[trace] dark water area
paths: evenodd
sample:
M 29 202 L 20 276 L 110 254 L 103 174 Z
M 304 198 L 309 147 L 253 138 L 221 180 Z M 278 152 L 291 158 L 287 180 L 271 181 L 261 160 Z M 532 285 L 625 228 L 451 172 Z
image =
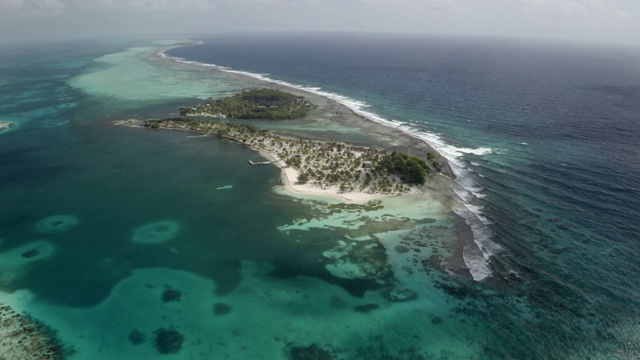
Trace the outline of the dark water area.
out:
M 52 214 L 77 214 L 81 223 L 72 234 L 56 234 L 49 236 L 64 247 L 64 261 L 46 263 L 31 276 L 15 284 L 17 288 L 27 287 L 51 300 L 72 306 L 89 306 L 103 300 L 114 284 L 135 268 L 161 266 L 184 268 L 184 259 L 189 259 L 189 270 L 221 280 L 220 273 L 237 271 L 239 260 L 287 256 L 291 247 L 276 246 L 271 241 L 279 236 L 275 226 L 302 212 L 293 210 L 290 204 L 270 191 L 277 178 L 277 170 L 272 168 L 257 169 L 238 165 L 255 156 L 251 151 L 236 144 L 213 141 L 207 137 L 185 140 L 186 133 L 159 132 L 153 135 L 140 129 L 129 129 L 100 124 L 68 129 L 61 134 L 54 130 L 38 137 L 39 143 L 6 150 L 7 141 L 2 142 L 3 153 L 12 157 L 11 166 L 2 168 L 3 189 L 1 203 L 12 205 L 2 208 L 2 234 L 8 247 L 41 237 L 32 227 L 36 221 Z M 140 224 L 164 219 L 178 221 L 186 230 L 180 232 L 181 244 L 174 249 L 143 249 L 129 244 L 132 231 Z M 110 268 L 110 276 L 104 276 L 105 268 Z M 216 189 L 228 185 L 234 186 L 225 190 Z
M 458 173 L 471 193 L 470 202 L 481 207 L 492 234 L 490 240 L 504 248 L 492 258 L 496 287 L 525 296 L 540 311 L 531 319 L 518 318 L 510 306 L 493 308 L 496 333 L 510 350 L 515 358 L 565 358 L 571 354 L 603 352 L 605 357 L 632 358 L 639 355 L 638 341 L 631 340 L 640 312 L 637 251 L 640 231 L 640 161 L 640 49 L 565 44 L 525 43 L 485 39 L 432 38 L 346 35 L 341 37 L 319 35 L 315 37 L 290 36 L 272 37 L 229 36 L 203 39 L 205 44 L 172 49 L 168 55 L 260 74 L 300 85 L 313 86 L 369 103 L 368 111 L 410 124 L 415 130 L 436 134 L 451 146 L 444 149 L 491 148 L 491 153 L 481 155 L 462 150 L 452 157 L 459 163 Z M 497 319 L 500 310 L 508 323 Z M 511 334 L 517 328 L 524 336 Z

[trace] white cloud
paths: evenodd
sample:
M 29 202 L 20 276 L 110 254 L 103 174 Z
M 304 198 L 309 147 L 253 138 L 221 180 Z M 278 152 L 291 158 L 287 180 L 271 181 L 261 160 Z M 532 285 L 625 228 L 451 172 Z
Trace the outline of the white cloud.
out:
M 640 33 L 640 0 L 0 0 L 0 40 L 17 36 L 25 38 L 98 36 L 163 33 L 169 31 L 180 33 L 203 33 L 245 31 L 324 31 L 401 32 L 509 37 L 526 37 L 611 42 L 640 43 L 640 38 L 634 35 Z
M 4 1 L 0 1 L 0 10 L 1 10 L 5 11 L 14 9 L 19 8 L 23 5 L 24 1 L 22 0 L 2 0 Z
M 65 6 L 64 2 L 61 0 L 0 0 L 0 10 L 2 11 L 0 17 L 19 16 L 37 17 L 44 16 L 59 15 L 63 13 Z
M 530 11 L 567 15 L 606 14 L 614 14 L 618 16 L 622 14 L 638 14 L 640 10 L 640 1 L 634 0 L 486 0 L 481 2 L 469 0 L 0 0 L 0 9 L 3 15 L 23 15 L 32 16 L 59 15 L 66 10 L 77 8 L 84 9 L 112 9 L 142 11 L 184 10 L 202 10 L 215 9 L 218 5 L 233 6 L 249 6 L 253 3 L 260 4 L 271 4 L 275 6 L 305 5 L 324 6 L 337 8 L 358 4 L 362 4 L 381 8 L 402 10 L 410 9 L 418 11 L 429 10 L 448 10 L 452 11 L 467 10 L 471 7 L 497 11 L 502 8 L 518 8 Z
M 375 6 L 382 6 L 391 8 L 396 7 L 396 8 L 427 9 L 445 10 L 450 9 L 463 9 L 470 0 L 352 0 L 343 1 L 344 2 L 355 2 L 367 4 Z
M 623 17 L 636 16 L 640 10 L 640 2 L 636 1 L 622 0 L 528 0 L 508 0 L 508 3 L 531 10 L 551 14 L 571 16 L 593 16 L 597 17 L 608 16 Z
M 205 10 L 215 8 L 216 0 L 85 0 L 0 0 L 0 17 L 38 17 L 62 15 L 65 11 L 73 9 L 110 9 L 144 11 L 183 10 Z

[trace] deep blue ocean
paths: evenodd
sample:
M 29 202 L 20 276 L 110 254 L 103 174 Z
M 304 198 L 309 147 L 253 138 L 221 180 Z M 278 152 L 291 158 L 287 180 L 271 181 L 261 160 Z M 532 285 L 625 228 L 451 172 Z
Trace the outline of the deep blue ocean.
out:
M 334 349 L 335 358 L 400 359 L 632 359 L 640 357 L 640 60 L 640 49 L 513 40 L 352 35 L 224 36 L 197 39 L 203 43 L 171 49 L 165 54 L 192 62 L 215 65 L 342 96 L 345 103 L 397 125 L 431 142 L 449 159 L 457 175 L 458 189 L 482 228 L 475 235 L 487 246 L 491 276 L 479 281 L 433 270 L 429 275 L 438 292 L 411 317 L 396 323 L 371 320 L 367 334 L 330 328 L 332 313 L 293 305 L 279 318 L 308 316 L 307 330 L 322 328 L 320 348 Z M 151 136 L 138 129 L 115 128 L 108 121 L 128 116 L 165 116 L 184 103 L 201 101 L 205 96 L 195 91 L 154 98 L 130 89 L 90 91 L 69 79 L 115 66 L 94 61 L 97 57 L 124 51 L 135 43 L 113 42 L 11 47 L 0 56 L 0 121 L 14 121 L 19 128 L 0 135 L 0 250 L 41 239 L 32 229 L 35 222 L 49 215 L 74 213 L 81 221 L 75 232 L 51 235 L 60 255 L 84 261 L 50 262 L 24 274 L 7 276 L 14 268 L 0 266 L 3 290 L 28 289 L 51 304 L 88 309 L 104 301 L 118 284 L 142 269 L 161 267 L 186 271 L 216 282 L 216 295 L 235 307 L 232 298 L 256 270 L 246 271 L 249 262 L 268 263 L 276 270 L 254 280 L 266 289 L 289 286 L 286 294 L 309 291 L 310 296 L 330 291 L 315 283 L 296 283 L 303 276 L 338 285 L 357 298 L 374 285 L 365 281 L 344 282 L 321 273 L 316 264 L 324 239 L 335 237 L 335 230 L 320 229 L 299 234 L 284 234 L 276 228 L 297 218 L 314 216 L 313 210 L 270 192 L 279 179 L 276 168 L 255 173 L 240 165 L 252 152 L 237 145 L 166 132 Z M 184 244 L 142 253 L 125 239 L 135 227 L 166 218 L 180 223 Z M 209 70 L 135 55 L 174 74 L 171 81 L 153 78 L 147 90 L 176 85 L 182 79 L 215 76 L 215 97 L 241 89 L 245 85 Z M 228 346 L 226 357 L 242 359 L 247 345 L 226 345 L 247 340 L 246 331 L 229 327 L 230 337 L 214 341 Z M 255 303 L 266 303 L 286 290 L 254 291 Z M 254 350 L 265 358 L 280 358 L 256 339 Z M 184 358 L 217 358 L 212 351 Z M 80 358 L 89 358 L 84 347 L 76 345 Z M 297 322 L 286 331 L 302 331 Z M 407 323 L 417 330 L 406 334 Z M 283 354 L 297 360 L 293 350 Z M 395 344 L 393 335 L 407 341 Z

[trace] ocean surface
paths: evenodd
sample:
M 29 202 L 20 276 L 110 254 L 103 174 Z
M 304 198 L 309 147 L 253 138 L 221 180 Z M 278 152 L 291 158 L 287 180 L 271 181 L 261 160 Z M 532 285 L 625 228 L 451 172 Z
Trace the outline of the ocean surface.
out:
M 0 136 L 0 300 L 52 327 L 69 350 L 69 359 L 212 359 L 634 359 L 640 357 L 640 77 L 640 49 L 484 39 L 357 35 L 253 36 L 200 37 L 197 44 L 174 48 L 155 55 L 176 41 L 117 41 L 5 46 L 0 53 L 0 120 L 16 124 Z M 462 220 L 437 203 L 411 204 L 388 202 L 350 209 L 312 199 L 295 199 L 272 191 L 280 182 L 277 168 L 246 166 L 246 161 L 260 156 L 240 145 L 184 132 L 156 131 L 113 126 L 114 119 L 172 116 L 178 107 L 224 96 L 256 84 L 237 77 L 238 72 L 257 79 L 305 88 L 336 100 L 375 121 L 395 126 L 430 143 L 447 158 L 457 175 L 455 190 L 466 206 L 456 211 Z M 467 222 L 487 262 L 466 276 L 446 272 L 432 261 L 455 247 L 455 222 Z M 178 350 L 162 342 L 163 329 L 183 336 Z

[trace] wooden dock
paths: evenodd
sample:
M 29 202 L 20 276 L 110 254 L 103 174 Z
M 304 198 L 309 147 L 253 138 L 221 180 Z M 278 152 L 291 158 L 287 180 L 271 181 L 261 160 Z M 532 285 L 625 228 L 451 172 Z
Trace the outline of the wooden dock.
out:
M 250 160 L 247 162 L 251 165 L 269 165 L 273 163 L 271 161 L 255 162 L 254 162 Z

